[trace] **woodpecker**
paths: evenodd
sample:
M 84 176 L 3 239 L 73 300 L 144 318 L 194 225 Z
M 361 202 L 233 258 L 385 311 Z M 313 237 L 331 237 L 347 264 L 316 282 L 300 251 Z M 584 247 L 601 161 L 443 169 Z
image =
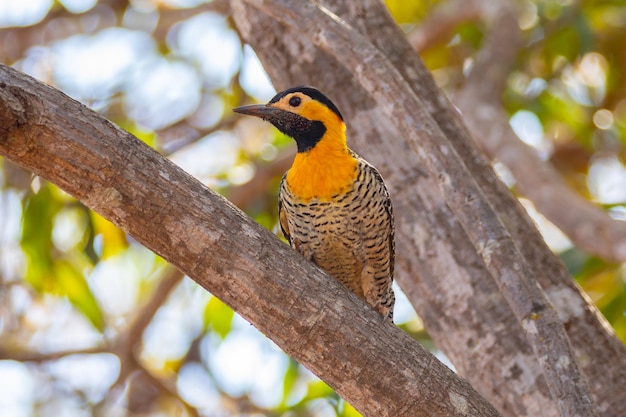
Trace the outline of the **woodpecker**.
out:
M 298 149 L 292 166 L 283 176 L 280 186 L 278 207 L 280 228 L 292 247 L 339 281 L 374 308 L 387 320 L 393 323 L 393 311 L 395 296 L 392 287 L 395 254 L 394 223 L 391 201 L 386 187 L 377 169 L 354 152 L 347 145 L 345 123 L 339 110 L 331 100 L 314 87 L 298 86 L 278 93 L 266 104 L 242 106 L 233 110 L 239 113 L 259 117 L 271 123 L 282 132 L 295 140 Z

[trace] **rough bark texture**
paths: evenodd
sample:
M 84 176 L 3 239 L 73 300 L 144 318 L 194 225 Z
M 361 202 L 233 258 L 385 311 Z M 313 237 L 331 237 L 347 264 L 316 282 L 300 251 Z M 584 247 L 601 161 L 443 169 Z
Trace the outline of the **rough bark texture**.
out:
M 510 70 L 522 45 L 521 35 L 513 6 L 509 1 L 501 0 L 498 5 L 490 3 L 493 24 L 468 80 L 454 101 L 461 110 L 477 144 L 491 157 L 506 164 L 518 180 L 516 185 L 521 193 L 535 203 L 537 209 L 567 234 L 577 246 L 607 259 L 623 259 L 623 243 L 625 232 L 625 224 L 610 218 L 607 213 L 596 207 L 569 188 L 548 163 L 540 160 L 536 153 L 516 137 L 502 108 L 501 97 Z M 605 319 L 591 304 L 588 298 L 571 278 L 556 257 L 546 255 L 545 245 L 540 235 L 527 219 L 516 218 L 514 213 L 510 213 L 509 227 L 518 242 L 528 242 L 520 248 L 527 259 L 535 259 L 535 274 L 565 326 L 575 351 L 578 362 L 587 378 L 595 401 L 602 415 L 618 416 L 626 414 L 626 392 L 619 387 L 626 386 L 626 348 L 616 337 Z M 492 198 L 497 205 L 502 199 Z
M 472 230 L 463 229 L 454 217 L 448 200 L 438 191 L 440 179 L 419 158 L 425 147 L 417 145 L 411 150 L 396 141 L 404 136 L 392 122 L 388 103 L 410 105 L 404 93 L 387 98 L 387 104 L 373 98 L 380 92 L 391 94 L 387 73 L 374 67 L 379 63 L 372 54 L 351 62 L 352 55 L 362 52 L 359 45 L 335 49 L 331 42 L 342 41 L 322 21 L 294 12 L 265 10 L 278 2 L 253 3 L 267 14 L 251 11 L 240 2 L 233 2 L 234 17 L 244 37 L 255 49 L 278 89 L 299 84 L 312 84 L 324 90 L 339 105 L 348 122 L 351 144 L 382 171 L 392 191 L 398 222 L 399 282 L 423 318 L 431 335 L 464 375 L 505 414 L 513 416 L 556 415 L 556 409 L 532 351 L 497 286 L 490 279 L 484 256 L 479 256 L 468 235 Z M 460 120 L 380 4 L 376 1 L 350 2 L 322 1 L 321 4 L 367 36 L 386 56 L 407 81 L 405 89 L 414 91 L 422 100 L 422 106 L 434 119 L 490 201 L 502 225 L 520 246 L 516 248 L 519 259 L 511 261 L 540 282 L 556 307 L 574 344 L 576 356 L 592 381 L 592 391 L 602 415 L 623 415 L 624 393 L 610 387 L 624 378 L 624 364 L 613 367 L 614 358 L 624 358 L 624 347 L 605 326 L 605 322 L 572 281 L 560 261 L 550 252 L 523 210 L 506 189 L 498 182 L 485 161 L 473 147 Z M 377 70 L 380 82 L 376 85 L 366 76 Z M 430 126 L 423 124 L 414 129 L 428 136 Z M 280 24 L 274 20 L 296 19 L 299 25 Z
M 69 97 L 5 66 L 0 64 L 0 154 L 56 184 L 117 225 L 147 247 L 163 257 L 227 303 L 291 355 L 326 381 L 366 416 L 499 416 L 498 412 L 463 380 L 437 361 L 432 355 L 399 329 L 382 322 L 378 314 L 342 286 L 231 205 L 228 201 L 208 189 L 143 143 Z

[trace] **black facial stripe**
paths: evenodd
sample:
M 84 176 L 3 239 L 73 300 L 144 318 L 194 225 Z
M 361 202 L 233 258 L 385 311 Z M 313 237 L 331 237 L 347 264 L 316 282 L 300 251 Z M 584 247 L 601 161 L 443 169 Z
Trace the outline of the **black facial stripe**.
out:
M 297 147 L 297 151 L 301 153 L 305 152 L 313 148 L 321 139 L 326 131 L 326 127 L 322 122 L 318 121 L 306 121 L 311 123 L 308 128 L 304 131 L 300 131 L 299 134 L 300 138 L 296 139 Z
M 321 103 L 325 105 L 332 111 L 342 120 L 344 120 L 340 112 L 331 100 L 318 90 L 312 87 L 302 86 L 298 86 L 286 90 L 279 93 L 271 99 L 269 103 L 275 103 L 285 96 L 292 93 L 300 92 Z
M 268 121 L 285 134 L 293 138 L 297 142 L 297 152 L 305 152 L 313 148 L 321 139 L 326 132 L 326 128 L 322 122 L 310 120 L 291 112 L 280 110 L 277 113 L 267 118 Z

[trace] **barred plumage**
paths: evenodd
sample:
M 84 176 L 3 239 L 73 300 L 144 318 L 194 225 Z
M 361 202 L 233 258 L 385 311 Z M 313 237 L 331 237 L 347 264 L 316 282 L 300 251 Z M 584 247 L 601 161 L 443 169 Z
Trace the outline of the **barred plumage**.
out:
M 394 227 L 391 203 L 388 193 L 381 176 L 375 168 L 363 159 L 357 157 L 357 176 L 352 188 L 341 194 L 336 195 L 329 201 L 304 201 L 292 193 L 286 179 L 286 173 L 281 182 L 279 201 L 279 215 L 281 228 L 284 234 L 294 248 L 325 271 L 336 278 L 358 296 L 374 307 L 385 317 L 392 321 L 395 298 L 392 288 L 395 249 L 394 244 Z
M 294 248 L 375 308 L 385 318 L 392 322 L 395 298 L 392 288 L 395 250 L 393 212 L 388 192 L 381 176 L 373 166 L 350 150 L 346 145 L 345 125 L 339 111 L 329 99 L 317 90 L 310 87 L 296 87 L 277 94 L 268 104 L 240 107 L 234 111 L 260 117 L 272 123 L 280 130 L 296 140 L 298 152 L 291 168 L 282 178 L 279 196 L 279 215 L 281 230 Z

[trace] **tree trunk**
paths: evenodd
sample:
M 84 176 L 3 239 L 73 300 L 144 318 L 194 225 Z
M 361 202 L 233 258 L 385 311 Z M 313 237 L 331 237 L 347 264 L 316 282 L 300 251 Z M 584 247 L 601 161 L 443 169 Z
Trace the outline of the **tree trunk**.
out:
M 551 385 L 547 384 L 533 348 L 546 348 L 543 339 L 528 343 L 520 322 L 513 313 L 516 295 L 505 300 L 496 282 L 501 277 L 490 263 L 491 249 L 471 238 L 472 229 L 486 224 L 498 229 L 511 247 L 506 263 L 523 269 L 530 283 L 538 281 L 550 297 L 572 341 L 575 355 L 592 384 L 591 391 L 602 416 L 619 416 L 626 412 L 626 399 L 619 387 L 625 384 L 626 352 L 595 308 L 572 281 L 560 261 L 548 249 L 524 211 L 506 188 L 496 179 L 487 163 L 474 147 L 456 111 L 451 107 L 379 1 L 341 2 L 328 0 L 319 2 L 339 19 L 280 1 L 251 2 L 233 1 L 233 13 L 241 34 L 254 48 L 278 89 L 300 84 L 311 84 L 322 89 L 338 104 L 347 121 L 350 145 L 379 168 L 391 189 L 397 220 L 398 252 L 398 281 L 423 319 L 430 334 L 464 376 L 505 415 L 516 416 L 556 415 L 559 378 L 553 373 Z M 428 169 L 428 156 L 442 148 L 463 158 L 455 164 L 467 168 L 464 175 L 475 181 L 483 195 L 466 194 L 467 202 L 452 208 L 451 197 L 441 194 L 443 172 Z M 562 416 L 591 409 L 585 398 L 585 386 L 574 368 L 570 384 L 580 387 L 570 391 L 570 405 L 582 399 L 582 407 L 559 404 Z M 463 224 L 458 218 L 473 209 L 473 198 L 487 198 L 486 205 L 494 208 L 494 215 Z M 398 126 L 405 114 L 404 109 L 418 115 L 419 123 L 403 130 Z M 562 337 L 554 342 L 572 358 L 562 327 L 557 326 Z M 552 364 L 544 364 L 548 373 L 554 372 L 561 354 L 552 357 Z M 396 91 L 391 87 L 398 72 L 405 81 Z M 546 331 L 551 334 L 557 320 L 552 313 Z M 382 53 L 391 64 L 383 68 L 377 53 Z M 411 136 L 419 135 L 418 143 L 411 143 Z M 416 105 L 411 92 L 421 99 Z M 354 41 L 359 35 L 367 40 Z

